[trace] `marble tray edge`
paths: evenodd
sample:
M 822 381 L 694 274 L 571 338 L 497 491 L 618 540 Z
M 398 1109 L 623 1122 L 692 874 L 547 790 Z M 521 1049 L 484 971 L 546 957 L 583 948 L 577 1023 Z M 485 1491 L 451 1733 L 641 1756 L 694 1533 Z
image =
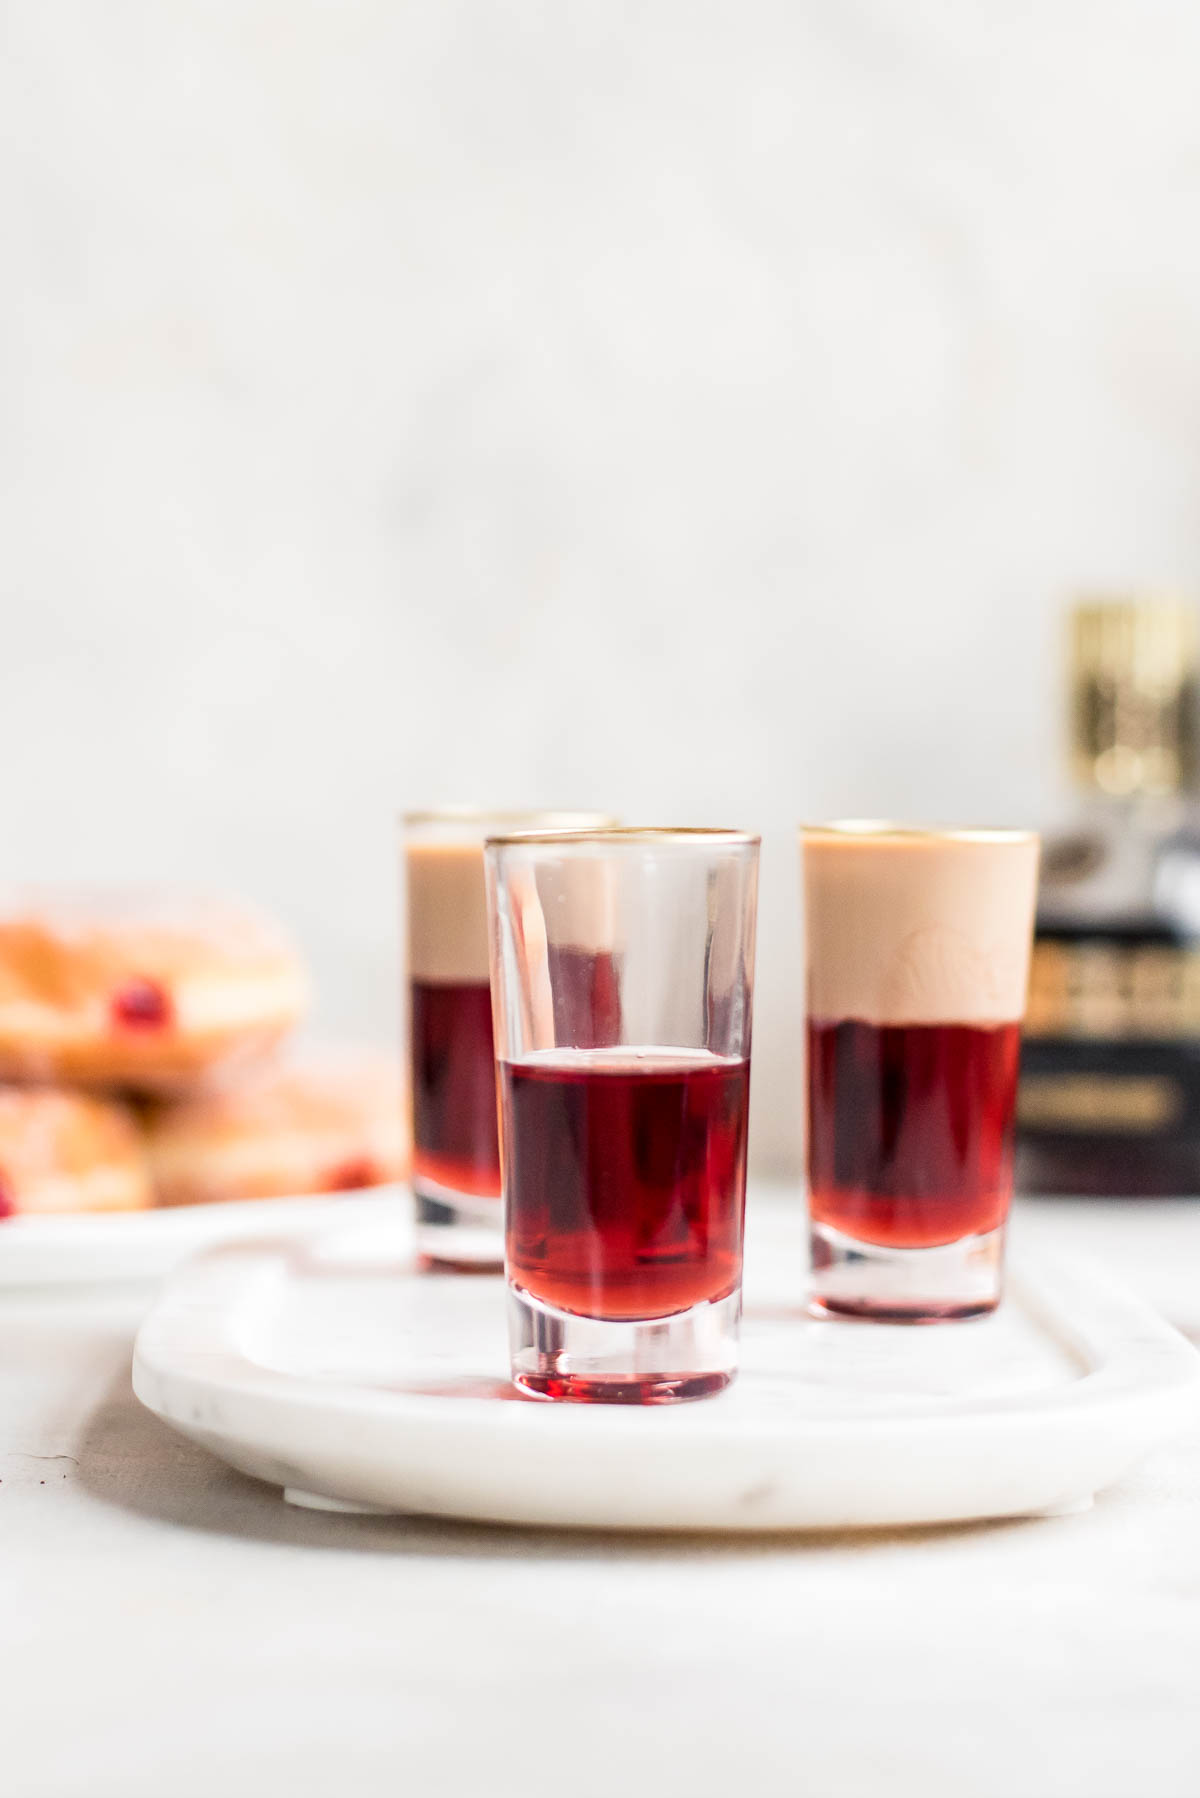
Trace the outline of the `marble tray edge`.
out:
M 761 1453 L 778 1446 L 779 1428 L 743 1418 L 722 1429 L 720 1410 L 708 1404 L 642 1412 L 457 1399 L 450 1409 L 435 1397 L 307 1379 L 257 1364 L 244 1352 L 238 1333 L 245 1307 L 286 1276 L 287 1257 L 310 1252 L 319 1239 L 228 1245 L 197 1258 L 173 1277 L 137 1336 L 133 1387 L 141 1402 L 171 1426 L 247 1472 L 281 1485 L 295 1501 L 336 1509 L 400 1511 L 429 1510 L 490 1521 L 563 1525 L 553 1507 L 541 1518 L 529 1494 L 508 1506 L 501 1491 L 484 1500 L 422 1489 L 413 1469 L 455 1453 L 468 1425 L 478 1456 L 494 1450 L 536 1458 L 548 1448 L 636 1442 L 641 1470 L 652 1483 L 656 1466 L 690 1464 L 697 1473 L 722 1445 Z M 1075 1510 L 1200 1411 L 1200 1355 L 1168 1324 L 1112 1280 L 1080 1263 L 1014 1267 L 1013 1291 L 1017 1301 L 1049 1314 L 1087 1367 L 1069 1396 L 1037 1395 L 956 1415 L 806 1419 L 802 1430 L 804 1456 L 863 1450 L 936 1456 L 951 1427 L 959 1457 L 969 1459 L 972 1440 L 995 1451 L 1009 1441 L 1016 1461 L 1028 1455 L 1031 1427 L 1065 1469 L 1047 1498 L 1032 1507 L 1013 1498 L 968 1501 L 961 1478 L 941 1506 L 932 1490 L 908 1505 L 867 1492 L 860 1516 L 851 1504 L 795 1524 L 747 1513 L 715 1523 L 665 1519 L 652 1504 L 615 1518 L 605 1510 L 565 1520 L 578 1527 L 739 1529 L 867 1527 Z

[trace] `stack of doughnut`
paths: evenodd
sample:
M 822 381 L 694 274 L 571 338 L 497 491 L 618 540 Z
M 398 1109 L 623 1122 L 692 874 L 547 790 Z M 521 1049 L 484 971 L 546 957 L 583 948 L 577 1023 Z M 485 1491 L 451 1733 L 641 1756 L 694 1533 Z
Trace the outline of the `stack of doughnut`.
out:
M 162 1206 L 362 1188 L 398 1179 L 407 1171 L 408 1141 L 396 1058 L 368 1049 L 281 1054 L 281 1046 L 305 1013 L 307 976 L 295 949 L 271 923 L 224 902 L 140 894 L 75 892 L 15 895 L 0 900 L 0 1220 L 19 1214 L 133 1211 Z

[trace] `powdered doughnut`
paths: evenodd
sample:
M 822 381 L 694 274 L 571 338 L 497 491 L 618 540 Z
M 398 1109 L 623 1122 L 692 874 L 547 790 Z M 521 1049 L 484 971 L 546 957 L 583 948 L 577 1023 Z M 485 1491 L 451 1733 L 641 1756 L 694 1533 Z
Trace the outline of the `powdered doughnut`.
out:
M 315 1053 L 248 1076 L 235 1087 L 156 1108 L 148 1122 L 149 1153 L 159 1204 L 174 1205 L 339 1191 L 375 1185 L 404 1177 L 408 1171 L 409 1135 L 399 1063 L 383 1053 L 346 1051 Z
M 0 1087 L 0 1218 L 16 1215 L 140 1210 L 151 1206 L 152 1194 L 141 1135 L 131 1112 L 119 1103 L 43 1088 Z
M 304 1009 L 308 986 L 296 952 L 271 924 L 221 901 L 129 893 L 56 893 L 0 899 L 0 1079 L 33 1080 L 149 1092 L 182 1091 L 199 1086 L 217 1069 L 259 1058 L 292 1028 Z

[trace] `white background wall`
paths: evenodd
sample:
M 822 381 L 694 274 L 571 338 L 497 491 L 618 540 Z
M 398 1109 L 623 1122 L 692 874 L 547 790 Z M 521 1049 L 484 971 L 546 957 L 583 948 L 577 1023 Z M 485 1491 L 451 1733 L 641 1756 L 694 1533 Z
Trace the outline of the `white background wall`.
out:
M 162 877 L 240 889 L 288 917 L 316 964 L 322 1028 L 388 1036 L 394 1015 L 393 811 L 447 799 L 612 806 L 634 820 L 745 823 L 765 830 L 754 1133 L 761 1161 L 786 1160 L 796 1148 L 798 1011 L 792 821 L 851 809 L 993 823 L 1041 818 L 1056 800 L 1059 605 L 1082 582 L 1200 584 L 1200 10 L 1189 0 L 778 0 L 548 0 L 543 6 L 488 0 L 6 0 L 0 61 L 0 728 L 2 872 L 32 878 Z

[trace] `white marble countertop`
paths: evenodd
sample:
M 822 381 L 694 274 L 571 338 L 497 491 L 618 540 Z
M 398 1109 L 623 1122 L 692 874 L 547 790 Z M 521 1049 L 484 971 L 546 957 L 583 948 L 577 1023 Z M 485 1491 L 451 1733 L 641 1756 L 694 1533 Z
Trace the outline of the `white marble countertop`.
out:
M 129 1349 L 144 1293 L 3 1294 L 0 1315 L 0 1664 L 5 1787 L 22 1798 L 210 1798 L 211 1793 L 515 1795 L 788 1794 L 997 1798 L 1192 1798 L 1200 1788 L 1200 1431 L 1157 1455 L 1080 1517 L 860 1537 L 683 1542 L 512 1532 L 469 1525 L 302 1514 L 171 1434 L 137 1406 L 129 1390 Z M 1132 1205 L 1025 1204 L 1016 1225 L 1026 1247 L 1077 1248 L 1105 1261 L 1200 1337 L 1200 1200 Z

